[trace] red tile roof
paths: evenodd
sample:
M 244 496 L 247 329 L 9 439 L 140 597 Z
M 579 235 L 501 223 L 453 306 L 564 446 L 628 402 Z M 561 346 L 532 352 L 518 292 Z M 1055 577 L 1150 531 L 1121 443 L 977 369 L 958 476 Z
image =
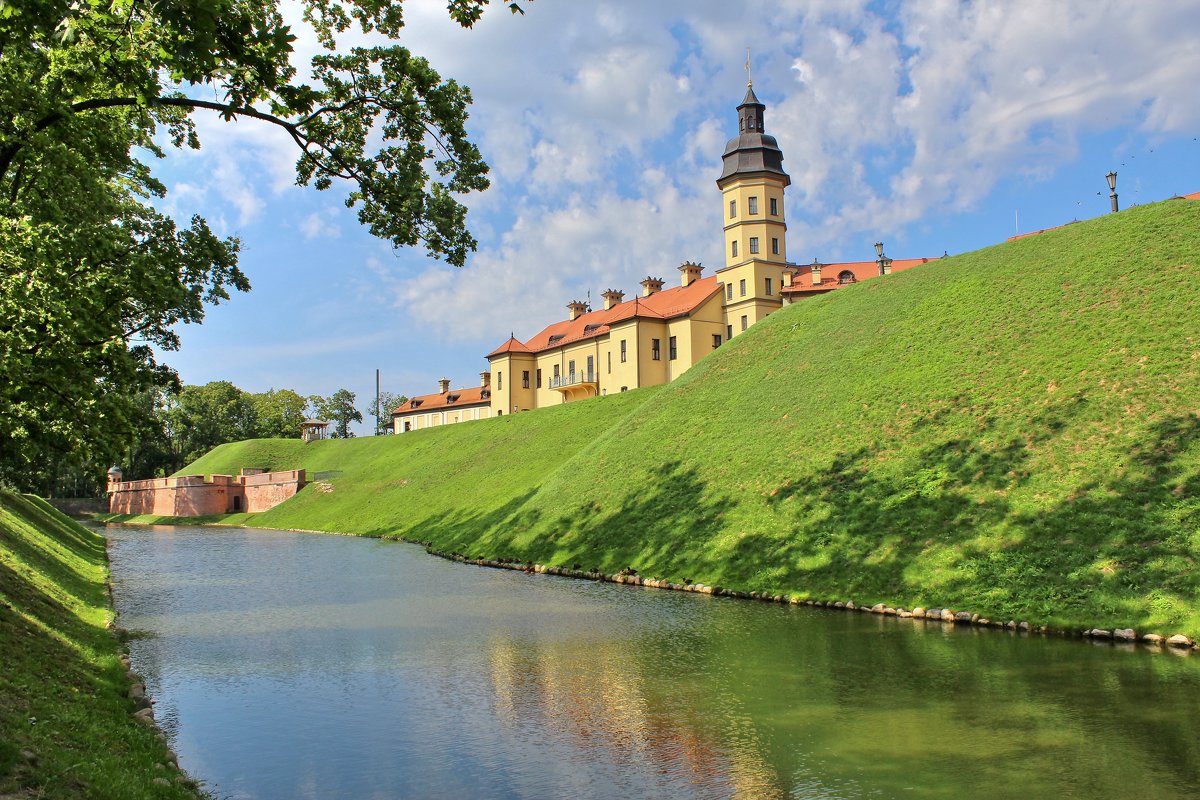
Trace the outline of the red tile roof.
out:
M 528 348 L 514 337 L 509 337 L 511 338 L 484 357 L 489 358 L 494 355 L 510 352 L 531 352 Z
M 473 387 L 462 389 L 455 389 L 445 393 L 438 393 L 418 396 L 411 398 L 392 411 L 393 416 L 459 407 L 490 404 L 490 391 L 488 387 Z
M 1200 200 L 1200 192 L 1196 192 L 1194 193 L 1180 196 L 1178 199 L 1196 200 Z
M 636 317 L 665 320 L 689 314 L 718 292 L 720 283 L 715 275 L 694 281 L 689 285 L 659 291 L 647 297 L 636 297 L 618 304 L 611 308 L 587 312 L 572 320 L 565 320 L 551 324 L 524 343 L 511 339 L 487 355 L 489 357 L 509 352 L 534 353 L 602 335 L 608 332 L 613 324 Z
M 838 288 L 842 285 L 839 277 L 841 273 L 848 271 L 854 274 L 856 282 L 879 276 L 877 261 L 862 261 L 822 264 L 821 283 L 813 286 L 811 275 L 811 265 L 800 265 L 791 287 L 782 287 L 781 294 L 822 293 Z M 892 272 L 899 272 L 937 260 L 928 258 L 894 259 L 892 263 Z

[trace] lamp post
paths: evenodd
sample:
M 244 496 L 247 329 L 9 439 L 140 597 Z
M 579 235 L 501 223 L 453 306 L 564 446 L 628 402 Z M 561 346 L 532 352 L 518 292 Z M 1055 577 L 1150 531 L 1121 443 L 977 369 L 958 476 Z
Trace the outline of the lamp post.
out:
M 882 242 L 876 242 L 874 246 L 877 254 L 877 263 L 880 275 L 890 274 L 891 271 L 892 259 L 886 257 L 883 252 L 884 246 Z
M 1111 212 L 1115 214 L 1118 210 L 1118 196 L 1116 192 L 1116 181 L 1117 173 L 1114 171 L 1110 171 L 1106 176 L 1106 177 L 1110 190 Z

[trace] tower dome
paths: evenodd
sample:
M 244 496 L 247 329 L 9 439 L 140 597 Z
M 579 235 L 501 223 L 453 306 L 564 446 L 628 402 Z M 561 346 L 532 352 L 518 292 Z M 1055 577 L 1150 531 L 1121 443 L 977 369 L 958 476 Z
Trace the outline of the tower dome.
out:
M 781 176 L 785 186 L 790 184 L 790 178 L 782 167 L 783 156 L 775 137 L 765 134 L 765 106 L 757 98 L 752 87 L 748 85 L 746 96 L 737 108 L 739 120 L 739 134 L 728 141 L 723 156 L 723 170 L 717 182 L 721 188 L 735 176 L 769 173 Z

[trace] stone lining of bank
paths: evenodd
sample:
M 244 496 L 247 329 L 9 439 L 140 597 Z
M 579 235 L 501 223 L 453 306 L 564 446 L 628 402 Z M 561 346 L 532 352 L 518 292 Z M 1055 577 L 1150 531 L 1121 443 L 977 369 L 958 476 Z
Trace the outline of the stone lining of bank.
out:
M 947 608 L 894 608 L 881 603 L 869 607 L 856 604 L 850 600 L 826 601 L 803 599 L 794 595 L 772 594 L 753 591 L 747 592 L 689 582 L 680 584 L 657 578 L 644 578 L 630 570 L 610 575 L 599 572 L 529 563 L 509 562 L 491 559 L 471 558 L 459 553 L 448 553 L 435 550 L 428 542 L 413 542 L 424 546 L 429 554 L 450 560 L 473 565 L 636 586 L 782 604 L 799 605 L 874 614 L 891 617 L 1007 630 L 1019 633 L 1110 641 L 1154 648 L 1166 648 L 1176 653 L 1187 654 L 1200 650 L 1200 643 L 1181 633 L 1166 637 L 1153 633 L 1138 634 L 1134 629 L 1063 629 L 1016 620 L 1003 621 L 986 618 L 972 612 Z
M 121 649 L 118 657 L 128 683 L 127 697 L 134 702 L 135 710 L 130 716 L 137 722 L 149 728 L 166 747 L 167 755 L 165 761 L 156 765 L 164 774 L 151 780 L 154 785 L 168 786 L 174 783 L 196 792 L 198 797 L 207 797 L 200 792 L 200 784 L 179 767 L 177 755 L 170 746 L 166 735 L 155 719 L 153 707 L 154 703 L 141 676 L 134 671 L 123 638 L 129 633 L 110 619 L 108 629 L 121 639 Z M 109 607 L 116 615 L 111 573 L 105 579 Z M 112 540 L 105 537 L 106 565 L 109 561 L 108 551 Z

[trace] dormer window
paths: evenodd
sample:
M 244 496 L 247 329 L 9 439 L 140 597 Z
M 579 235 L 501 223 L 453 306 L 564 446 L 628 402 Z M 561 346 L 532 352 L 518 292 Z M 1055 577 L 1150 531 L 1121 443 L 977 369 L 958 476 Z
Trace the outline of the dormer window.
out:
M 587 324 L 584 329 L 584 333 L 591 333 L 600 328 L 603 327 L 603 324 L 598 323 L 594 324 Z
M 460 395 L 458 394 L 449 394 L 446 399 L 447 403 L 454 403 L 459 399 Z
M 549 337 L 548 343 L 552 344 L 557 342 L 565 338 L 565 334 L 556 334 Z
M 839 285 L 851 284 L 857 281 L 853 271 L 845 270 L 839 273 L 838 278 Z

